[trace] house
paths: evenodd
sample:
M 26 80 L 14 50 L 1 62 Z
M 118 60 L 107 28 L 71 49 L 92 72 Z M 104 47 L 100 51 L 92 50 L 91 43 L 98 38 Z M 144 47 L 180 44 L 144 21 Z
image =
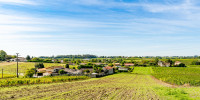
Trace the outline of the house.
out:
M 107 74 L 113 74 L 114 72 L 114 71 L 113 67 L 109 66 L 105 66 L 107 67 L 103 67 L 104 72 Z
M 93 72 L 94 69 L 92 68 L 82 68 L 80 69 L 83 73 L 85 70 L 89 70 L 91 74 L 92 71 Z
M 127 67 L 134 66 L 134 64 L 132 63 L 125 63 L 124 65 Z
M 62 69 L 64 69 L 64 67 L 62 66 L 54 66 L 46 68 L 46 72 L 57 72 Z
M 46 72 L 46 68 L 45 68 L 36 69 L 38 70 L 36 71 L 41 73 L 42 72 Z
M 129 68 L 121 67 L 117 69 L 120 71 L 127 72 L 129 70 L 127 69 Z
M 170 63 L 166 63 L 162 61 L 158 61 L 158 66 L 165 67 L 170 67 L 172 65 Z
M 64 63 L 64 60 L 59 61 L 62 63 Z
M 52 66 L 54 67 L 42 68 L 37 69 L 37 74 L 38 72 L 37 76 L 52 76 L 50 75 L 55 76 L 60 74 L 58 73 L 59 71 L 60 70 L 65 68 L 62 66 Z
M 91 78 L 96 78 L 98 74 L 99 73 L 92 73 L 91 76 Z
M 179 65 L 183 62 L 177 61 L 173 64 L 175 65 Z
M 72 69 L 68 68 L 65 68 L 64 71 L 68 74 L 73 74 L 71 75 L 78 74 L 82 74 L 84 72 L 81 70 Z
M 96 65 L 105 65 L 102 63 L 93 63 Z
M 119 63 L 114 63 L 114 66 L 119 68 L 120 66 L 121 68 L 121 64 Z
M 26 58 L 22 57 L 18 57 L 18 62 L 26 62 L 27 61 Z M 17 58 L 13 58 L 15 59 L 10 59 L 11 62 L 17 62 Z
M 167 67 L 170 67 L 172 65 L 169 63 L 165 63 L 166 68 Z
M 86 65 L 88 63 L 80 63 L 80 65 Z
M 158 66 L 165 67 L 165 63 L 162 61 L 158 61 Z

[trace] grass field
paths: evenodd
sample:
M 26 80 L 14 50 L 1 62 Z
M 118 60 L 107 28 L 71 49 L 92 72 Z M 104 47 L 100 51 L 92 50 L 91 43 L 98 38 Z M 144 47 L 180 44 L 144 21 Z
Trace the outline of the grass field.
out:
M 162 67 L 154 67 L 153 70 L 154 72 L 153 76 L 154 76 L 159 79 L 166 82 L 173 84 L 181 85 L 188 84 L 192 85 L 193 86 L 200 86 L 200 68 L 178 68 L 168 67 L 170 68 Z
M 152 69 L 147 67 L 137 67 L 139 68 L 135 68 L 133 73 L 132 74 L 128 73 L 124 73 L 116 74 L 100 78 L 91 79 L 82 81 L 70 82 L 58 83 L 46 84 L 30 85 L 26 86 L 10 87 L 0 88 L 0 98 L 1 100 L 12 99 L 46 99 L 59 99 L 80 100 L 89 100 L 93 99 L 98 100 L 106 100 L 110 99 L 117 100 L 129 100 L 131 99 L 138 100 L 182 100 L 199 99 L 200 95 L 199 90 L 200 92 L 200 87 L 193 87 L 189 88 L 181 87 L 172 88 L 162 84 L 151 77 Z
M 11 62 L 9 63 L 0 63 L 0 75 L 2 72 L 1 71 L 2 67 L 4 70 L 4 74 L 7 74 L 7 76 L 10 75 L 16 75 L 16 66 L 17 66 L 16 62 Z M 24 74 L 25 73 L 27 69 L 34 68 L 35 63 L 29 62 L 24 63 L 26 62 L 20 62 L 19 65 L 19 73 L 23 73 Z M 44 63 L 45 68 L 46 67 L 57 66 L 65 66 L 65 64 L 53 63 Z M 70 68 L 76 67 L 75 68 L 78 66 L 72 65 L 74 66 L 70 65 Z M 1 79 L 1 74 L 0 77 Z

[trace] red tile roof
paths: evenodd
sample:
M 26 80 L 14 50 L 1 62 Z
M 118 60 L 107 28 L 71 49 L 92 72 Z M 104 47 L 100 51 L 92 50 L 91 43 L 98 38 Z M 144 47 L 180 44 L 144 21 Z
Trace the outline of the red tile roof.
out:
M 108 70 L 113 69 L 113 67 L 109 66 L 105 66 L 107 67 L 103 67 Z
M 132 63 L 126 63 L 123 65 L 128 66 L 134 66 L 134 64 Z
M 61 68 L 65 68 L 62 66 L 54 66 L 46 68 L 46 69 L 50 69 Z

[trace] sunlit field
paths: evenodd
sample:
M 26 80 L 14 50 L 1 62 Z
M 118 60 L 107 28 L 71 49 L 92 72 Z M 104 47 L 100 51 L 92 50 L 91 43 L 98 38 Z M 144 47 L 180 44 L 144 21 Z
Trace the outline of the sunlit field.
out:
M 5 79 L 7 77 L 13 77 L 11 76 L 16 75 L 17 65 L 17 63 L 15 62 L 12 62 L 8 63 L 0 63 L 0 75 L 2 72 L 1 73 L 2 67 L 5 75 Z M 20 75 L 26 74 L 25 73 L 27 69 L 36 68 L 34 67 L 35 63 L 31 62 L 19 62 L 19 71 Z M 45 68 L 46 67 L 57 66 L 63 66 L 64 68 L 65 64 L 55 63 L 44 63 Z M 78 66 L 72 65 L 74 66 L 70 65 L 70 68 L 76 67 L 75 68 Z M 0 77 L 1 79 L 1 74 Z
M 82 100 L 89 99 L 102 100 L 106 100 L 110 99 L 119 100 L 128 100 L 132 99 L 137 100 L 159 100 L 157 99 L 164 100 L 182 100 L 199 99 L 200 95 L 199 90 L 200 92 L 200 87 L 192 87 L 174 86 L 163 82 L 156 79 L 152 78 L 151 74 L 155 73 L 154 72 L 152 68 L 148 67 L 136 67 L 132 73 L 122 73 L 111 75 L 104 77 L 100 78 L 96 78 L 85 80 L 73 82 L 66 82 L 58 83 L 44 84 L 30 85 L 26 85 L 15 87 L 5 87 L 0 89 L 0 99 L 55 99 L 59 99 Z

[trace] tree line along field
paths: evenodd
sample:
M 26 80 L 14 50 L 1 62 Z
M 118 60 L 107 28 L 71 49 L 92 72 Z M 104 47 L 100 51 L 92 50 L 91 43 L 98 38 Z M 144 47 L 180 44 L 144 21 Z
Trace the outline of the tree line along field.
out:
M 1 100 L 12 99 L 27 99 L 25 100 L 34 99 L 57 99 L 80 100 L 92 100 L 90 99 L 99 100 L 106 100 L 110 99 L 117 100 L 132 100 L 130 99 L 139 100 L 190 100 L 194 99 L 195 100 L 200 99 L 200 87 L 189 87 L 191 88 L 183 87 L 172 87 L 164 85 L 152 78 L 151 74 L 155 72 L 151 67 L 136 67 L 132 73 L 120 73 L 100 78 L 95 78 L 91 79 L 72 82 L 53 83 L 49 84 L 43 84 L 29 85 L 8 87 L 0 88 L 0 98 Z

